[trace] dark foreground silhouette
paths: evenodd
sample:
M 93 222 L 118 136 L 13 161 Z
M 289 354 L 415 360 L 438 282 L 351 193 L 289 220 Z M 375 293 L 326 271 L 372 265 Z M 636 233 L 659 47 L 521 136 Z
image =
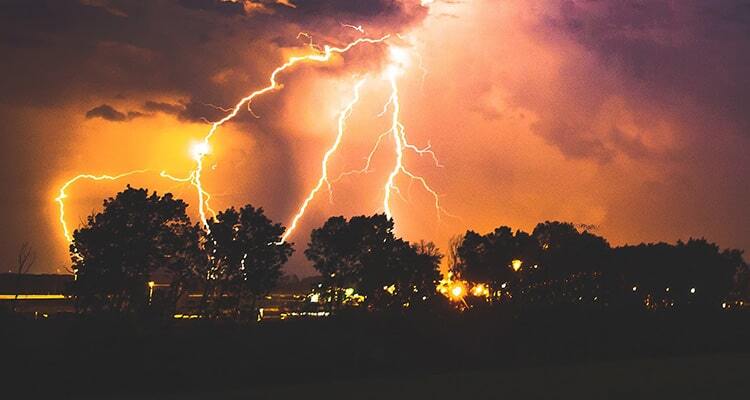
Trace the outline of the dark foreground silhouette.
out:
M 393 393 L 396 387 L 404 386 L 403 396 L 397 391 L 393 398 L 430 398 L 446 384 L 446 394 L 457 392 L 464 385 L 479 398 L 513 397 L 513 391 L 546 398 L 568 397 L 578 393 L 611 398 L 628 393 L 637 394 L 654 387 L 666 395 L 689 392 L 692 386 L 720 384 L 717 394 L 745 390 L 743 369 L 736 368 L 750 355 L 750 316 L 745 312 L 685 310 L 655 311 L 557 309 L 528 312 L 514 316 L 511 310 L 495 310 L 442 316 L 344 315 L 322 320 L 302 320 L 246 325 L 208 323 L 189 321 L 153 325 L 143 321 L 62 319 L 3 321 L 1 330 L 3 391 L 33 397 L 76 398 L 203 398 L 202 394 L 216 399 L 255 393 L 273 398 L 294 397 L 306 391 L 331 398 L 368 395 Z M 695 370 L 686 366 L 692 363 L 701 368 Z

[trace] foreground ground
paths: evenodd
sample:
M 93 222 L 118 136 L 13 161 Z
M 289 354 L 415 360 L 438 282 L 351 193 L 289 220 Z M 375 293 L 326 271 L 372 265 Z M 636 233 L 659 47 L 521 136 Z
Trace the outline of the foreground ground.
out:
M 246 391 L 182 393 L 153 396 L 125 396 L 120 399 L 176 399 L 186 400 L 211 398 L 231 400 L 250 399 L 356 399 L 361 400 L 402 399 L 504 399 L 597 399 L 683 399 L 716 399 L 745 398 L 749 395 L 748 374 L 750 355 L 711 355 L 661 359 L 643 359 L 601 363 L 593 363 L 500 370 L 465 371 L 404 377 L 377 378 L 301 384 L 288 383 Z
M 199 321 L 139 321 L 116 318 L 94 320 L 66 317 L 32 320 L 13 318 L 0 321 L 0 399 L 16 393 L 26 398 L 83 399 L 137 399 L 378 398 L 434 398 L 438 399 L 529 398 L 552 399 L 728 398 L 731 393 L 747 397 L 747 367 L 750 363 L 750 313 L 695 310 L 654 312 L 601 309 L 555 309 L 521 313 L 505 310 L 439 315 L 380 315 L 367 313 L 317 320 L 304 320 L 245 325 Z

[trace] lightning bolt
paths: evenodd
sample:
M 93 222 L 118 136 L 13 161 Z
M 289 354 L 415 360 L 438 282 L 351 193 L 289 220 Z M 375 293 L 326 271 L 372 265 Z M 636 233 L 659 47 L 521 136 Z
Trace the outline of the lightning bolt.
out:
M 64 201 L 67 197 L 66 190 L 76 182 L 82 179 L 86 179 L 96 181 L 102 181 L 106 180 L 113 181 L 120 179 L 124 177 L 136 174 L 148 172 L 148 170 L 143 169 L 139 170 L 135 170 L 119 174 L 120 175 L 100 175 L 80 174 L 68 180 L 60 187 L 58 196 L 53 200 L 58 203 L 59 211 L 59 221 L 62 227 L 64 236 L 68 242 L 72 242 L 72 237 L 65 221 L 65 210 Z
M 431 157 L 437 167 L 442 167 L 429 143 L 426 147 L 420 148 L 410 143 L 407 139 L 404 126 L 400 120 L 401 107 L 397 82 L 397 77 L 402 73 L 408 58 L 404 49 L 389 46 L 392 61 L 385 71 L 390 90 L 390 95 L 379 116 L 384 115 L 390 107 L 390 128 L 378 136 L 376 143 L 366 158 L 366 163 L 362 169 L 346 172 L 333 179 L 329 178 L 329 160 L 337 150 L 345 134 L 346 122 L 360 98 L 360 90 L 366 79 L 361 79 L 355 84 L 353 97 L 339 113 L 337 134 L 332 145 L 325 153 L 321 162 L 321 174 L 317 182 L 300 205 L 279 243 L 284 243 L 294 232 L 317 193 L 326 185 L 330 196 L 332 192 L 332 183 L 354 173 L 366 173 L 370 171 L 372 159 L 384 140 L 389 136 L 393 138 L 396 159 L 384 185 L 383 210 L 389 218 L 393 217 L 391 205 L 391 193 L 401 196 L 401 192 L 396 183 L 398 176 L 403 175 L 419 183 L 433 197 L 438 220 L 442 214 L 451 215 L 441 206 L 439 194 L 429 185 L 424 177 L 410 172 L 404 164 L 404 153 L 408 150 L 422 156 L 427 155 Z M 310 40 L 308 47 L 314 51 L 310 54 L 291 57 L 271 72 L 266 86 L 256 90 L 242 98 L 231 109 L 221 109 L 228 113 L 217 121 L 210 123 L 210 127 L 200 142 L 195 143 L 191 148 L 191 157 L 196 164 L 186 177 L 176 177 L 163 170 L 158 176 L 180 183 L 188 183 L 195 188 L 198 198 L 198 212 L 205 231 L 210 233 L 207 214 L 217 215 L 210 205 L 211 194 L 204 188 L 202 180 L 205 158 L 211 151 L 210 141 L 222 125 L 232 120 L 245 108 L 256 117 L 251 108 L 253 100 L 267 93 L 279 90 L 284 86 L 278 82 L 279 75 L 296 65 L 305 62 L 326 63 L 336 54 L 342 54 L 361 44 L 380 44 L 389 39 L 391 35 L 386 35 L 379 38 L 359 38 L 342 47 L 334 47 L 327 45 L 321 48 L 313 43 L 310 36 L 304 33 L 297 37 L 304 36 Z M 95 175 L 81 174 L 69 180 L 60 188 L 59 195 L 55 200 L 59 206 L 59 217 L 65 238 L 70 242 L 72 238 L 65 222 L 64 199 L 68 197 L 66 191 L 72 184 L 81 179 L 102 180 L 116 180 L 133 174 L 146 172 L 146 170 L 135 170 L 117 175 Z M 363 32 L 362 27 L 344 26 Z
M 190 182 L 195 186 L 199 196 L 199 200 L 198 209 L 201 221 L 205 229 L 209 230 L 206 215 L 206 202 L 205 191 L 201 180 L 203 169 L 203 160 L 210 147 L 210 140 L 220 126 L 234 118 L 245 106 L 249 107 L 255 98 L 269 92 L 274 91 L 282 87 L 277 80 L 279 74 L 299 63 L 308 61 L 319 62 L 328 62 L 334 54 L 339 54 L 344 53 L 356 46 L 365 43 L 375 44 L 385 42 L 391 35 L 386 35 L 380 38 L 361 38 L 357 39 L 343 47 L 333 47 L 325 45 L 322 52 L 301 56 L 294 56 L 289 58 L 285 63 L 278 67 L 271 73 L 268 85 L 251 93 L 237 102 L 231 111 L 225 116 L 212 124 L 209 130 L 203 139 L 200 145 L 204 151 L 199 151 L 194 154 L 194 159 L 196 163 L 196 167 L 191 174 Z
M 407 55 L 403 49 L 396 47 L 390 47 L 391 53 L 391 64 L 387 66 L 385 73 L 390 87 L 390 95 L 378 117 L 383 115 L 391 108 L 391 121 L 390 128 L 379 136 L 374 146 L 366 158 L 366 162 L 363 168 L 342 173 L 333 181 L 335 182 L 348 175 L 366 173 L 371 170 L 372 159 L 383 139 L 389 135 L 393 138 L 396 158 L 392 169 L 384 185 L 384 194 L 382 206 L 385 213 L 389 218 L 393 217 L 391 205 L 391 194 L 394 193 L 403 199 L 401 192 L 396 183 L 396 179 L 401 173 L 413 181 L 417 181 L 433 198 L 437 217 L 439 221 L 442 215 L 457 217 L 448 212 L 442 207 L 439 194 L 430 186 L 425 178 L 408 170 L 404 164 L 404 151 L 409 149 L 420 156 L 429 155 L 437 167 L 443 167 L 436 155 L 431 149 L 431 143 L 422 149 L 410 143 L 407 139 L 404 125 L 400 120 L 401 109 L 397 78 L 402 73 L 407 61 Z M 422 64 L 420 56 L 420 69 L 424 70 Z
M 181 178 L 173 176 L 169 174 L 165 171 L 161 171 L 159 175 L 164 178 L 180 183 L 188 183 L 195 187 L 197 191 L 198 190 L 202 190 L 195 184 L 194 179 L 194 173 L 192 173 L 185 178 Z M 214 218 L 216 215 L 216 211 L 210 207 L 209 203 L 211 198 L 211 194 L 204 190 L 201 193 L 201 194 L 205 200 L 205 207 L 212 215 Z
M 379 38 L 359 38 L 342 47 L 335 47 L 326 45 L 321 49 L 312 43 L 308 46 L 316 53 L 300 56 L 293 56 L 271 73 L 268 85 L 249 94 L 238 101 L 233 108 L 227 109 L 229 113 L 219 120 L 211 123 L 211 127 L 201 141 L 192 147 L 192 158 L 195 162 L 195 167 L 185 178 L 175 177 L 164 171 L 160 172 L 160 177 L 183 183 L 189 183 L 195 187 L 198 197 L 198 210 L 201 222 L 206 231 L 210 231 L 207 219 L 206 211 L 214 215 L 215 211 L 209 206 L 210 194 L 204 188 L 202 181 L 203 163 L 205 157 L 210 151 L 210 141 L 213 136 L 222 125 L 236 117 L 245 105 L 251 113 L 250 105 L 255 98 L 264 94 L 280 89 L 282 85 L 277 82 L 278 75 L 301 62 L 315 62 L 324 63 L 329 61 L 336 54 L 342 54 L 361 44 L 377 44 L 385 42 L 391 35 L 386 35 Z M 66 191 L 72 184 L 81 179 L 102 180 L 116 180 L 129 175 L 147 171 L 145 170 L 136 170 L 117 175 L 99 175 L 81 174 L 65 182 L 59 190 L 59 195 L 55 199 L 59 206 L 59 219 L 63 229 L 63 234 L 68 242 L 72 241 L 72 237 L 65 222 L 65 206 L 64 199 L 68 198 Z
M 386 215 L 392 219 L 392 211 L 390 203 L 392 192 L 401 193 L 395 183 L 398 174 L 403 174 L 414 181 L 418 181 L 421 185 L 433 198 L 437 217 L 439 221 L 442 214 L 453 216 L 449 213 L 441 206 L 439 194 L 433 189 L 429 185 L 424 177 L 414 174 L 407 169 L 404 164 L 404 150 L 411 150 L 421 156 L 426 154 L 431 156 L 436 166 L 442 167 L 437 158 L 430 145 L 424 148 L 419 148 L 408 142 L 406 135 L 404 126 L 400 121 L 400 112 L 401 108 L 399 100 L 399 94 L 397 82 L 397 69 L 393 68 L 388 71 L 388 78 L 391 88 L 391 95 L 389 99 L 392 108 L 391 119 L 391 127 L 390 131 L 394 141 L 396 157 L 394 165 L 384 187 L 383 208 Z
M 365 31 L 361 24 L 356 26 L 354 25 L 341 23 L 342 28 L 343 27 L 352 29 L 357 31 L 363 34 L 365 34 Z
M 442 207 L 439 194 L 428 184 L 425 178 L 409 171 L 404 164 L 404 150 L 410 150 L 421 156 L 429 155 L 437 167 L 442 167 L 430 144 L 422 149 L 410 143 L 407 139 L 404 126 L 400 120 L 400 105 L 397 78 L 406 63 L 406 54 L 401 48 L 390 47 L 392 63 L 386 68 L 386 75 L 391 89 L 390 95 L 381 112 L 377 115 L 382 117 L 391 107 L 391 126 L 387 131 L 378 136 L 376 143 L 366 158 L 366 162 L 363 168 L 342 173 L 335 179 L 331 180 L 328 175 L 328 162 L 333 153 L 337 150 L 344 134 L 345 121 L 351 113 L 353 107 L 359 100 L 359 88 L 364 81 L 360 81 L 355 88 L 355 95 L 353 99 L 339 114 L 337 135 L 333 144 L 326 152 L 321 162 L 322 173 L 314 188 L 308 193 L 281 239 L 279 243 L 285 242 L 293 233 L 311 201 L 325 184 L 328 189 L 330 197 L 332 182 L 336 182 L 347 175 L 366 173 L 370 171 L 372 160 L 383 139 L 389 135 L 393 137 L 395 145 L 396 160 L 384 186 L 383 210 L 389 218 L 393 217 L 391 206 L 391 193 L 395 193 L 404 200 L 400 190 L 395 183 L 397 176 L 402 174 L 419 183 L 434 199 L 434 204 L 439 221 L 442 214 L 453 216 Z
M 314 198 L 318 191 L 326 184 L 330 195 L 331 191 L 331 182 L 328 176 L 328 163 L 330 158 L 335 152 L 339 146 L 344 135 L 346 119 L 351 115 L 354 105 L 360 100 L 360 89 L 366 80 L 362 79 L 356 83 L 354 90 L 354 95 L 352 99 L 339 114 L 338 121 L 338 128 L 336 137 L 334 142 L 324 155 L 321 164 L 321 175 L 316 184 L 302 203 L 282 237 L 279 243 L 284 243 L 292 234 L 296 228 L 299 221 L 303 216 L 309 204 Z

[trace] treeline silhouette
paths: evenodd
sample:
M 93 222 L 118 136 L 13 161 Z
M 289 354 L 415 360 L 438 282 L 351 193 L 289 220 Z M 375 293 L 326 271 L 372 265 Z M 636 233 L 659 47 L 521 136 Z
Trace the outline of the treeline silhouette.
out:
M 585 376 L 581 387 L 601 388 L 596 398 L 652 398 L 653 392 L 635 390 L 645 378 L 670 397 L 672 388 L 685 387 L 685 374 L 656 365 L 687 365 L 693 357 L 710 354 L 713 360 L 705 386 L 713 393 L 718 388 L 745 387 L 741 367 L 750 349 L 750 321 L 743 305 L 748 296 L 748 269 L 740 251 L 724 250 L 702 239 L 676 243 L 613 247 L 589 228 L 558 222 L 541 222 L 530 233 L 501 227 L 485 235 L 470 231 L 453 239 L 443 255 L 432 243 L 410 243 L 394 236 L 393 221 L 381 215 L 332 218 L 313 231 L 303 253 L 321 275 L 300 306 L 332 313 L 330 318 L 298 318 L 279 323 L 241 323 L 257 320 L 259 305 L 275 285 L 293 282 L 280 273 L 295 246 L 279 243 L 284 227 L 268 219 L 261 210 L 248 205 L 219 212 L 207 229 L 190 221 L 185 212 L 187 204 L 176 198 L 129 187 L 112 197 L 74 233 L 70 251 L 75 278 L 69 289 L 80 315 L 50 314 L 49 318 L 0 318 L 5 392 L 25 393 L 29 398 L 105 398 L 120 393 L 158 398 L 227 397 L 230 391 L 297 385 L 310 398 L 306 385 L 337 384 L 348 379 L 371 379 L 400 386 L 397 397 L 406 397 L 400 387 L 438 373 L 437 380 L 486 368 L 525 387 L 540 387 L 537 398 L 560 397 L 546 368 Z M 602 362 L 616 367 L 618 384 L 606 385 L 574 366 Z M 198 299 L 195 310 L 185 311 L 201 317 L 187 320 L 172 317 L 186 296 Z M 485 393 L 486 379 L 479 397 L 497 397 L 515 390 L 501 385 Z M 608 396 L 614 386 L 633 390 L 627 397 Z M 411 397 L 439 397 L 431 392 L 415 389 Z M 652 375 L 658 368 L 670 385 L 664 385 Z M 450 274 L 439 274 L 442 262 Z M 442 394 L 443 384 L 430 389 Z M 354 383 L 355 393 L 367 394 Z M 584 367 L 595 372 L 599 364 Z
M 750 290 L 748 267 L 739 250 L 720 250 L 718 246 L 703 239 L 693 239 L 673 245 L 665 243 L 612 247 L 604 238 L 570 223 L 546 222 L 538 224 L 531 233 L 502 226 L 485 235 L 470 231 L 453 239 L 447 251 L 448 277 L 441 277 L 440 268 L 444 255 L 430 242 L 411 243 L 395 236 L 393 221 L 381 213 L 370 216 L 332 217 L 313 231 L 304 254 L 321 276 L 320 285 L 304 300 L 333 312 L 451 312 L 455 309 L 562 307 L 610 307 L 667 308 L 680 307 L 727 308 L 743 306 Z M 70 288 L 78 314 L 106 313 L 144 315 L 171 318 L 181 298 L 197 290 L 201 297 L 195 313 L 205 319 L 258 320 L 259 301 L 271 292 L 282 275 L 281 269 L 294 251 L 293 244 L 280 241 L 285 228 L 266 217 L 262 209 L 248 205 L 219 212 L 205 227 L 192 223 L 186 213 L 187 204 L 168 193 L 164 195 L 130 187 L 103 202 L 103 211 L 93 214 L 73 234 L 70 251 L 75 279 Z M 169 284 L 155 292 L 154 275 L 166 276 Z

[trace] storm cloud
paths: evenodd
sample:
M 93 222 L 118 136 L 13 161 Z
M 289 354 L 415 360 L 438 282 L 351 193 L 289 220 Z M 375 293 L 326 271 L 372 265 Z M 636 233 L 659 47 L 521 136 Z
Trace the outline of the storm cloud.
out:
M 405 200 L 394 199 L 397 232 L 410 240 L 431 239 L 443 247 L 450 236 L 470 228 L 482 232 L 503 224 L 530 230 L 537 221 L 558 219 L 593 225 L 615 244 L 705 236 L 725 246 L 750 247 L 748 227 L 750 116 L 745 110 L 750 99 L 750 6 L 742 0 L 580 0 L 517 0 L 435 1 L 427 8 L 412 0 L 292 0 L 284 1 L 156 0 L 145 2 L 106 0 L 10 0 L 0 4 L 0 119 L 5 120 L 0 136 L 3 164 L 0 180 L 13 188 L 0 201 L 3 210 L 12 210 L 0 249 L 4 260 L 11 260 L 20 242 L 27 240 L 45 253 L 38 263 L 39 271 L 50 272 L 67 263 L 66 243 L 61 242 L 54 198 L 62 181 L 80 173 L 114 173 L 145 167 L 182 176 L 193 167 L 188 148 L 241 97 L 268 84 L 269 73 L 291 55 L 310 52 L 309 44 L 343 45 L 363 34 L 344 25 L 362 26 L 368 37 L 390 34 L 392 44 L 413 50 L 408 71 L 399 79 L 402 117 L 410 139 L 419 146 L 430 144 L 445 168 L 436 168 L 427 158 L 406 154 L 406 160 L 436 188 L 446 209 L 461 218 L 436 221 L 429 197 L 415 184 L 400 182 Z M 326 65 L 302 65 L 279 77 L 283 89 L 259 99 L 221 129 L 205 177 L 217 208 L 248 203 L 264 207 L 272 218 L 285 224 L 318 176 L 321 156 L 331 142 L 338 113 L 356 78 L 371 78 L 346 128 L 350 131 L 330 167 L 337 172 L 360 167 L 385 119 L 377 117 L 387 99 L 379 74 L 388 59 L 387 46 L 363 45 Z M 290 272 L 308 273 L 301 255 L 309 230 L 329 215 L 370 213 L 382 210 L 382 177 L 394 158 L 386 139 L 368 175 L 337 181 L 329 202 L 325 195 L 312 204 L 295 240 L 299 248 Z M 69 218 L 71 227 L 99 206 L 102 198 L 128 183 L 174 193 L 195 207 L 195 192 L 146 174 L 102 188 L 82 183 L 71 193 Z

